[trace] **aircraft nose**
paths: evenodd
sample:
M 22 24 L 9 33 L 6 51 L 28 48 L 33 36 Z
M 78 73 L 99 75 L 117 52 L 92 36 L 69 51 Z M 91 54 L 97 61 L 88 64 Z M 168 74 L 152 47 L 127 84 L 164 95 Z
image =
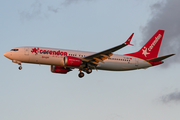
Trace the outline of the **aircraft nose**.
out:
M 11 57 L 10 52 L 5 52 L 3 55 L 7 58 L 11 59 L 10 58 L 10 55 Z
M 7 57 L 7 52 L 6 53 L 5 51 L 4 56 Z

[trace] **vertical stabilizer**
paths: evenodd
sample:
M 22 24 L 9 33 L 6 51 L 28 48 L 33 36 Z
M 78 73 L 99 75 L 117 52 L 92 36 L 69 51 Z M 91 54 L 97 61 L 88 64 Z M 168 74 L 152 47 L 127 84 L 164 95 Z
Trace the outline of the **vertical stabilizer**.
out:
M 164 30 L 158 30 L 150 40 L 137 52 L 128 54 L 125 55 L 137 57 L 143 59 L 147 60 L 148 59 L 156 58 L 158 55 L 162 39 L 164 34 Z

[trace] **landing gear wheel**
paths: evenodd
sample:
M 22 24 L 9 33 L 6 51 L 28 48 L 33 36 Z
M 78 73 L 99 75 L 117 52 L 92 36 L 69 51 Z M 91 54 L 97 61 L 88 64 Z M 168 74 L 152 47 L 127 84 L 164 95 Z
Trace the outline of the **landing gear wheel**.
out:
M 92 71 L 92 69 L 88 68 L 86 71 L 87 74 L 90 74 Z
M 81 71 L 78 75 L 80 79 L 81 78 L 84 77 L 84 73 L 82 72 Z
M 19 70 L 23 69 L 22 68 L 22 66 L 19 66 Z

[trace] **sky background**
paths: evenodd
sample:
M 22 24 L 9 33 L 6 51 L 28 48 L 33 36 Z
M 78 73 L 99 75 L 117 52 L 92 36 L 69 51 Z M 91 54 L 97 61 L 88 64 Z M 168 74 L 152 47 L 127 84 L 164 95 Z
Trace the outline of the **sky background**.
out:
M 0 66 L 1 70 L 0 75 L 0 120 L 144 120 L 179 120 L 180 116 L 180 77 L 179 72 L 180 64 L 180 57 L 179 53 L 180 49 L 180 18 L 179 14 L 180 10 L 180 0 L 28 0 L 30 1 L 18 0 L 14 1 L 12 0 L 4 1 L 0 0 L 0 59 L 1 61 Z M 85 77 L 81 79 L 78 76 L 79 71 L 75 70 L 65 75 L 50 73 L 50 66 L 42 65 L 22 64 L 23 68 L 20 72 L 18 69 L 18 65 L 3 56 L 3 54 L 13 48 L 21 46 L 35 46 L 57 48 L 77 50 L 81 50 L 97 52 L 113 47 L 122 43 L 134 32 L 135 34 L 132 40 L 133 46 L 128 46 L 116 52 L 116 54 L 124 54 L 134 52 L 140 49 L 158 29 L 164 29 L 165 33 L 159 55 L 164 55 L 174 53 L 177 55 L 165 60 L 165 64 L 143 70 L 127 71 L 123 72 L 101 71 L 94 71 L 89 75 L 85 74 Z

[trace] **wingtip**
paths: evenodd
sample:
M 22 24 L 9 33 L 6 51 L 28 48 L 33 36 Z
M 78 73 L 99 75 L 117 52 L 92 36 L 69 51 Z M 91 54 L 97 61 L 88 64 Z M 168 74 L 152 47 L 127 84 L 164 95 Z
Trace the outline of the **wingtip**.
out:
M 131 41 L 134 34 L 133 32 L 130 37 L 129 37 L 125 43 L 125 44 L 130 45 L 134 46 L 132 45 L 134 44 L 130 44 Z

